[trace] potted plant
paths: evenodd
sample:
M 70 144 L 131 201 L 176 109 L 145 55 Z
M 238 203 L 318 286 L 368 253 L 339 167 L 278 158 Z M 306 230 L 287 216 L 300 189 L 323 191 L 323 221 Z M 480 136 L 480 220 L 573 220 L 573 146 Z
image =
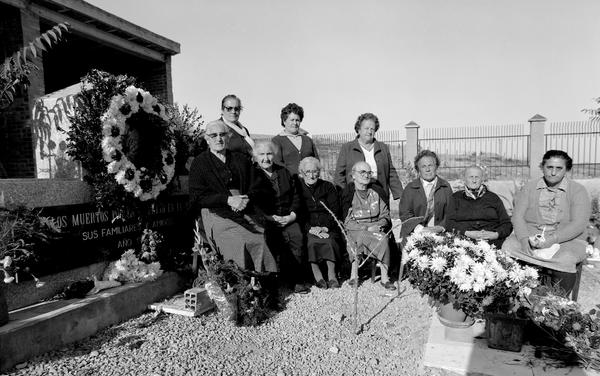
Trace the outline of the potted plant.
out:
M 445 325 L 457 327 L 464 326 L 464 323 L 453 321 L 462 317 L 447 317 L 452 308 L 457 311 L 461 311 L 463 320 L 467 317 L 487 319 L 490 337 L 488 344 L 492 347 L 501 347 L 503 343 L 492 336 L 496 333 L 502 333 L 496 327 L 497 318 L 502 317 L 509 321 L 517 320 L 524 297 L 528 295 L 537 284 L 538 274 L 536 269 L 528 266 L 522 266 L 505 253 L 484 241 L 475 242 L 454 234 L 437 234 L 422 232 L 410 236 L 405 247 L 407 254 L 407 274 L 409 282 L 424 295 L 428 295 L 439 308 L 440 321 Z
M 529 315 L 531 319 L 541 330 L 547 334 L 547 339 L 551 342 L 544 345 L 541 350 L 546 354 L 564 361 L 566 359 L 573 358 L 586 368 L 591 368 L 595 370 L 600 370 L 600 316 L 599 305 L 587 312 L 583 311 L 578 303 L 558 295 L 551 291 L 536 292 L 528 298 L 530 305 Z M 550 346 L 552 343 L 558 347 Z

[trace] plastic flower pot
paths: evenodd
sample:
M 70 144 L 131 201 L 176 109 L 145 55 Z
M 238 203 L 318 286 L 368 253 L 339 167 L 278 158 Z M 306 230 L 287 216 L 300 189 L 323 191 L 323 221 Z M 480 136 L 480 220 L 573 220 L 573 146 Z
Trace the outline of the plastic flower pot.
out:
M 517 352 L 520 352 L 522 347 L 524 335 L 524 330 L 528 320 L 501 313 L 487 313 L 485 327 L 486 332 L 488 347 L 495 349 Z
M 437 312 L 440 322 L 445 326 L 453 328 L 467 328 L 473 325 L 474 321 L 472 318 L 467 316 L 462 310 L 458 310 L 454 309 L 452 303 L 448 303 L 439 307 Z
M 8 306 L 5 295 L 4 291 L 4 287 L 2 286 L 3 282 L 0 281 L 0 326 L 1 326 L 7 323 L 9 318 L 8 313 Z

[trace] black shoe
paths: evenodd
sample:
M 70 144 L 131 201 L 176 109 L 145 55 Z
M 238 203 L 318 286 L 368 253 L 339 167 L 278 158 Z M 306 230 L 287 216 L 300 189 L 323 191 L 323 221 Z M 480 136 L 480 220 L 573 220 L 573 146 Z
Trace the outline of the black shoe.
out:
M 385 282 L 387 283 L 380 282 L 381 286 L 382 286 L 387 290 L 393 291 L 397 289 L 393 282 L 387 281 L 389 282 Z
M 302 294 L 306 294 L 309 293 L 310 289 L 306 284 L 304 284 L 298 283 L 300 284 L 295 284 L 294 289 L 294 293 Z
M 357 279 L 350 279 L 349 281 L 348 279 L 348 284 L 350 287 L 354 287 L 358 283 Z
M 318 281 L 317 280 L 316 286 L 321 289 L 327 289 L 328 287 L 327 283 L 322 279 Z
M 339 283 L 337 280 L 332 280 L 328 281 L 328 287 L 331 288 L 340 288 L 340 284 Z

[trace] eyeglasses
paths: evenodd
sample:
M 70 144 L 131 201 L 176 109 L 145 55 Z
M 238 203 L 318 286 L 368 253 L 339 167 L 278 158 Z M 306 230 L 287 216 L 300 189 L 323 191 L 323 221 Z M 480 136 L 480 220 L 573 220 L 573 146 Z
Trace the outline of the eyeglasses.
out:
M 225 106 L 223 109 L 228 112 L 241 112 L 243 108 L 240 106 L 233 107 L 229 106 Z
M 208 137 L 214 139 L 218 137 L 224 138 L 229 134 L 226 132 L 221 132 L 219 133 L 215 133 L 207 134 Z
M 307 175 L 318 175 L 320 172 L 320 170 L 306 170 L 302 172 L 304 173 L 302 174 Z
M 372 171 L 361 170 L 357 171 L 355 171 L 357 170 L 353 171 L 361 175 L 362 176 L 370 177 L 372 175 Z

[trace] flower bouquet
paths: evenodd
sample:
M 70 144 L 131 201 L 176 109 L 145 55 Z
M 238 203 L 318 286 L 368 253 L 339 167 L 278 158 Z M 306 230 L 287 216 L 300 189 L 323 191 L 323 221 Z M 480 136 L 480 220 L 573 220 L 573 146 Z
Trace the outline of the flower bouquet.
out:
M 559 348 L 545 347 L 541 348 L 550 356 L 564 361 L 570 361 L 574 354 L 575 360 L 585 367 L 589 367 L 600 371 L 600 311 L 596 308 L 584 313 L 578 303 L 551 293 L 545 295 L 538 295 L 532 294 L 529 298 L 531 306 L 530 315 L 533 322 L 546 332 L 555 343 L 559 345 Z
M 437 234 L 422 232 L 410 236 L 405 247 L 407 254 L 407 277 L 412 286 L 440 304 L 451 304 L 457 309 L 474 318 L 480 318 L 491 312 L 500 312 L 508 314 L 516 314 L 524 301 L 523 297 L 527 296 L 538 283 L 538 274 L 535 268 L 520 265 L 504 252 L 496 249 L 485 241 L 474 242 L 453 234 Z

